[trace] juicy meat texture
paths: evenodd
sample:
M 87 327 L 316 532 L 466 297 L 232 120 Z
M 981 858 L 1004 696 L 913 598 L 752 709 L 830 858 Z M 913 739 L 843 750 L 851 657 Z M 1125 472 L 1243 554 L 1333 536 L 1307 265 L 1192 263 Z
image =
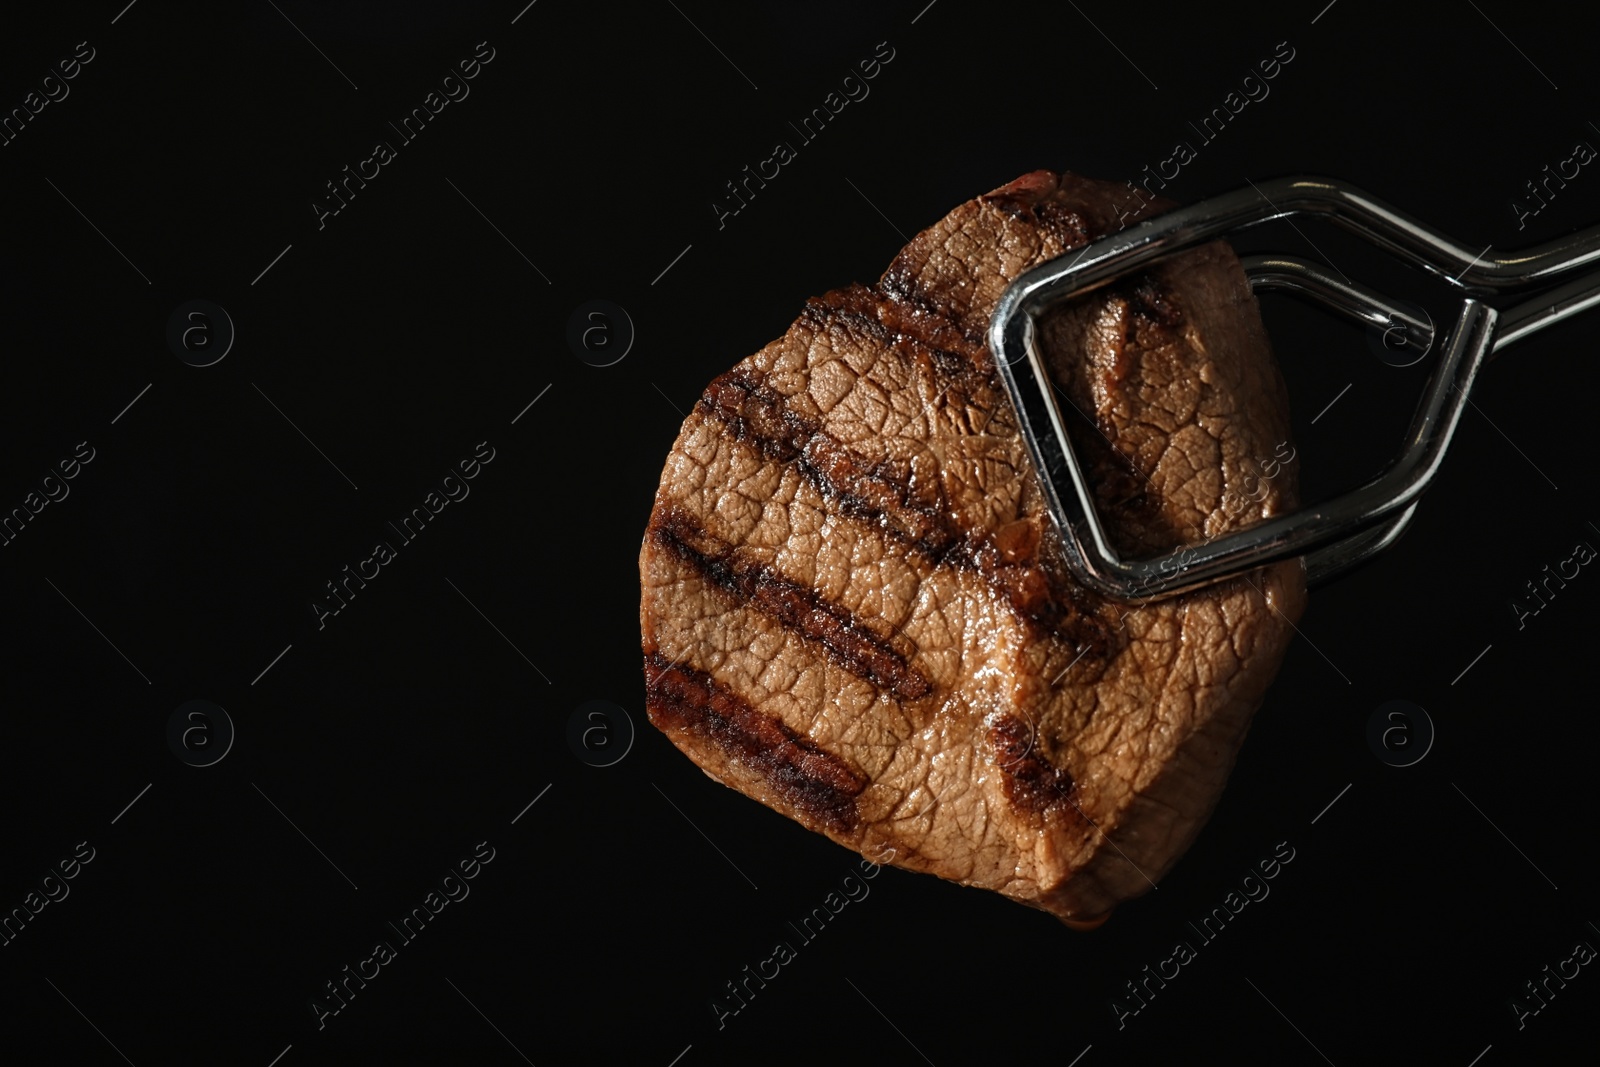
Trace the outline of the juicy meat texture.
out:
M 811 300 L 785 334 L 713 381 L 685 422 L 666 462 L 640 558 L 648 717 L 709 776 L 870 858 L 1001 893 L 1079 925 L 1152 888 L 1188 847 L 1210 814 L 1305 604 L 1303 565 L 1286 561 L 1177 598 L 1135 606 L 1103 598 L 1073 581 L 984 335 L 1000 295 L 1019 274 L 1117 229 L 1124 187 L 1041 170 L 961 206 L 910 241 L 873 288 L 853 285 Z M 1092 474 L 1101 511 L 1121 552 L 1144 557 L 1241 528 L 1296 506 L 1286 393 L 1239 260 L 1218 241 L 1050 311 L 1039 332 L 1077 448 Z M 1172 207 L 1159 199 L 1126 221 Z

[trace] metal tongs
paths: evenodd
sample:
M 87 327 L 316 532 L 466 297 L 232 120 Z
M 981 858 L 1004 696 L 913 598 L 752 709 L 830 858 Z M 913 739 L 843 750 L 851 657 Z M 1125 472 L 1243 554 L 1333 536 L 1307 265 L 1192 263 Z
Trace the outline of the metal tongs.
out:
M 1556 286 L 1559 279 L 1600 260 L 1600 225 L 1520 252 L 1472 251 L 1346 182 L 1305 175 L 1263 182 L 1149 219 L 1021 275 L 1005 292 L 990 323 L 989 342 L 1041 479 L 1048 509 L 1063 539 L 1069 565 L 1080 582 L 1105 595 L 1130 602 L 1160 599 L 1205 586 L 1275 561 L 1304 556 L 1308 582 L 1324 581 L 1383 551 L 1401 535 L 1438 471 L 1480 367 L 1502 348 L 1600 303 L 1600 269 Z M 1115 554 L 1094 504 L 1090 483 L 1071 445 L 1035 337 L 1036 321 L 1048 306 L 1082 295 L 1162 259 L 1243 228 L 1296 215 L 1323 215 L 1403 260 L 1439 275 L 1465 294 L 1397 458 L 1374 480 L 1333 499 L 1153 559 L 1125 560 Z M 1368 288 L 1336 278 L 1315 263 L 1287 256 L 1251 256 L 1242 260 L 1253 291 L 1287 291 L 1378 329 L 1403 330 L 1406 342 L 1427 352 L 1436 338 L 1431 321 Z M 1498 311 L 1475 296 L 1532 288 L 1540 294 L 1510 308 Z

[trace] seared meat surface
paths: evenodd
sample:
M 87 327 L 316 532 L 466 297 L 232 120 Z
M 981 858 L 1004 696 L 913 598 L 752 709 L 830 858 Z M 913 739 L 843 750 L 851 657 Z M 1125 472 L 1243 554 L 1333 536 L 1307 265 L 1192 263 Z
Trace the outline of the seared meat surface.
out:
M 641 554 L 643 644 L 649 718 L 709 775 L 867 857 L 999 892 L 1075 923 L 1092 922 L 1153 885 L 1184 852 L 1210 814 L 1305 603 L 1303 566 L 1292 560 L 1177 598 L 1136 606 L 1103 599 L 1072 580 L 984 336 L 1000 294 L 1019 274 L 1116 229 L 1125 187 L 1041 170 L 957 208 L 904 247 L 874 287 L 850 286 L 811 300 L 785 334 L 709 384 L 668 456 Z M 1238 258 L 1218 241 L 1049 312 L 1039 334 L 1118 550 L 1141 557 L 1243 527 L 1296 505 L 1286 394 Z M 1132 219 L 1172 206 L 1157 200 Z

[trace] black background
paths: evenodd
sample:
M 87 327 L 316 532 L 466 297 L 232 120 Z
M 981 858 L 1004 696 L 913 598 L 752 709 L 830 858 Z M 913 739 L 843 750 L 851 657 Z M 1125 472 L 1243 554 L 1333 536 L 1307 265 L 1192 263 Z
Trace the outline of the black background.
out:
M 1187 139 L 1199 153 L 1165 191 L 1185 202 L 1296 171 L 1345 178 L 1470 244 L 1515 248 L 1600 219 L 1600 177 L 1587 168 L 1519 228 L 1523 184 L 1599 137 L 1591 35 L 1554 3 L 1195 5 L 1156 15 L 1143 5 L 807 4 L 803 9 L 714 3 L 202 4 L 111 0 L 5 14 L 0 105 L 9 110 L 85 39 L 96 56 L 0 155 L 7 348 L 0 379 L 0 509 L 16 507 L 83 440 L 96 457 L 0 554 L 5 644 L 2 908 L 9 911 L 84 840 L 95 858 L 0 951 L 4 1063 L 356 1063 L 410 1057 L 473 1063 L 1138 1063 L 1548 1063 L 1588 1059 L 1600 981 L 1587 966 L 1520 1029 L 1510 1005 L 1523 983 L 1600 937 L 1594 863 L 1592 618 L 1600 583 L 1587 569 L 1519 631 L 1510 599 L 1595 529 L 1593 319 L 1550 328 L 1491 365 L 1411 532 L 1377 562 L 1316 592 L 1209 827 L 1160 887 L 1087 935 L 1000 897 L 890 868 L 721 1030 L 710 1002 L 836 887 L 858 858 L 703 776 L 644 719 L 636 556 L 663 458 L 704 383 L 784 330 L 808 295 L 876 277 L 905 239 L 959 203 L 1038 167 L 1131 179 Z M 1397 444 L 1429 365 L 1388 367 L 1358 330 L 1281 298 L 1264 300 L 1290 386 L 1307 497 L 1329 495 L 1377 471 Z M 308 1004 L 482 840 L 496 851 L 476 880 L 322 1029 Z M 310 604 L 482 440 L 496 455 L 456 502 L 320 630 Z M 1448 288 L 1317 222 L 1252 230 L 1236 246 L 1311 256 L 1451 317 Z M 1282 841 L 1296 856 L 1255 902 L 1119 1030 L 1112 1001 Z M 895 52 L 869 89 L 720 230 L 711 203 L 884 40 Z M 484 40 L 495 56 L 454 102 L 320 230 L 311 203 Z M 195 369 L 167 348 L 167 316 L 192 297 L 226 307 L 238 336 L 224 361 Z M 1426 707 L 1438 736 L 1422 763 L 1396 770 L 1367 747 L 1367 716 L 1391 698 Z M 638 338 L 616 366 L 586 366 L 564 339 L 573 308 L 597 297 L 627 308 Z M 167 717 L 190 698 L 224 706 L 238 734 L 221 763 L 191 768 L 167 747 Z M 572 711 L 592 698 L 623 706 L 638 736 L 616 766 L 586 766 L 566 741 Z M 1210 145 L 1189 128 L 1286 40 L 1295 57 Z

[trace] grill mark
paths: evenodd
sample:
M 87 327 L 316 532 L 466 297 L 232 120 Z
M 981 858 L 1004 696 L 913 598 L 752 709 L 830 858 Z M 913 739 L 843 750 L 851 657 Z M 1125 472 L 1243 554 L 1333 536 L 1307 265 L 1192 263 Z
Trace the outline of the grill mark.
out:
M 932 335 L 942 338 L 944 346 L 955 350 L 974 349 L 973 359 L 992 373 L 994 369 L 993 360 L 985 345 L 986 321 L 981 328 L 975 322 L 969 326 L 958 314 L 957 309 L 922 287 L 912 268 L 912 264 L 902 255 L 895 260 L 881 278 L 877 286 L 888 305 L 902 312 L 904 321 L 912 325 L 903 332 L 914 334 L 922 328 L 921 323 L 938 324 L 932 327 Z
M 1011 218 L 1034 230 L 1041 239 L 1054 237 L 1060 246 L 1057 255 L 1078 249 L 1094 238 L 1109 231 L 1108 219 L 1097 212 L 1092 217 L 1079 207 L 1051 196 L 1013 195 L 991 195 L 981 200 L 1003 211 Z
M 1052 237 L 1058 246 L 1051 255 L 1061 255 L 1086 245 L 1089 241 L 1110 231 L 1110 221 L 1073 196 L 1059 197 L 1059 186 L 1022 182 L 979 198 L 979 203 L 999 211 L 1037 236 L 1041 252 L 1024 269 L 1046 261 L 1041 248 Z M 879 288 L 892 302 L 943 319 L 949 327 L 981 350 L 988 369 L 993 370 L 992 357 L 985 345 L 989 317 L 970 308 L 963 314 L 944 294 L 923 285 L 917 271 L 926 258 L 911 255 L 909 246 L 899 254 L 880 280 Z
M 978 203 L 1001 212 L 1041 238 L 1053 238 L 1059 247 L 1048 257 L 1042 252 L 1022 268 L 1027 270 L 1055 256 L 1066 254 L 1121 228 L 1178 206 L 1166 197 L 1134 198 L 1130 204 L 1114 205 L 1105 201 L 1104 184 L 1070 176 L 1028 175 L 977 199 Z M 924 239 L 921 235 L 897 255 L 877 287 L 897 307 L 913 310 L 910 322 L 930 317 L 944 322 L 941 333 L 962 338 L 968 347 L 976 347 L 985 366 L 993 372 L 992 356 L 986 349 L 987 316 L 959 315 L 953 304 L 939 293 L 922 285 L 916 269 L 930 258 L 923 248 L 914 256 L 911 249 Z M 961 349 L 961 344 L 948 344 L 953 349 Z
M 697 406 L 700 412 L 724 425 L 735 439 L 753 445 L 768 459 L 793 466 L 819 493 L 856 518 L 883 527 L 895 540 L 915 548 L 937 565 L 968 540 L 968 535 L 949 519 L 947 509 L 913 500 L 910 488 L 886 469 L 888 465 L 865 459 L 832 438 L 815 423 L 788 407 L 785 398 L 737 370 L 715 379 Z
M 934 687 L 924 675 L 908 665 L 907 657 L 890 646 L 888 637 L 875 634 L 846 608 L 827 599 L 813 589 L 782 577 L 766 564 L 743 557 L 734 547 L 718 541 L 679 509 L 667 507 L 654 521 L 649 532 L 655 544 L 671 552 L 740 601 L 822 646 L 833 661 L 904 703 L 932 694 Z
M 996 207 L 1016 219 L 1040 228 L 1058 227 L 1057 232 L 1076 230 L 1082 232 L 1082 239 L 1067 251 L 1147 218 L 1176 208 L 1177 202 L 1163 196 L 1151 196 L 1147 190 L 1136 197 L 1125 197 L 1119 188 L 1111 198 L 1105 192 L 1108 183 L 1069 174 L 1051 175 L 1026 176 L 977 199 L 981 203 Z
M 1066 428 L 1074 449 L 1096 487 L 1096 498 L 1121 551 L 1139 555 L 1169 550 L 1173 545 L 1198 539 L 1198 531 L 1177 529 L 1163 516 L 1163 499 L 1151 492 L 1153 485 L 1131 455 L 1111 443 L 1121 438 L 1116 425 L 1095 401 L 1096 378 L 1109 396 L 1126 396 L 1126 381 L 1146 354 L 1170 339 L 1183 343 L 1179 330 L 1187 318 L 1175 295 L 1164 286 L 1158 273 L 1152 271 L 1136 275 L 1105 289 L 1104 306 L 1119 308 L 1121 332 L 1110 366 L 1097 366 L 1092 360 L 1057 365 L 1058 385 L 1084 418 L 1067 417 Z M 1066 306 L 1051 312 L 1064 318 L 1094 313 L 1091 307 Z M 1048 315 L 1041 329 L 1048 335 L 1057 325 Z M 1088 331 L 1090 325 L 1080 320 L 1075 329 Z
M 913 499 L 911 489 L 883 464 L 868 461 L 829 436 L 817 424 L 789 408 L 784 397 L 754 379 L 748 372 L 736 370 L 715 379 L 697 405 L 697 412 L 725 426 L 732 437 L 757 449 L 768 459 L 792 466 L 824 497 L 847 514 L 881 530 L 937 567 L 948 566 L 974 573 L 1005 600 L 1020 620 L 1040 634 L 1059 636 L 1078 645 L 1088 645 L 1097 658 L 1108 658 L 1112 645 L 1111 629 L 1094 614 L 1099 602 L 1062 573 L 1054 575 L 1038 562 L 1037 548 L 1020 558 L 1002 548 L 990 532 L 962 530 L 950 517 L 942 498 L 933 506 Z
M 908 358 L 924 376 L 924 381 L 937 388 L 947 412 L 960 415 L 964 433 L 1002 438 L 1018 436 L 994 366 L 984 345 L 969 343 L 944 320 L 919 310 L 910 309 L 876 292 L 859 288 L 849 293 L 836 292 L 809 302 L 801 317 L 815 330 L 830 337 L 837 331 L 867 337 Z
M 1152 272 L 1145 272 L 1135 277 L 1125 288 L 1129 290 L 1129 301 L 1134 311 L 1145 315 L 1169 330 L 1176 330 L 1184 324 L 1186 317 L 1174 294 L 1163 288 Z
M 886 343 L 912 342 L 930 357 L 937 368 L 971 391 L 983 388 L 997 392 L 1000 388 L 995 369 L 982 339 L 973 337 L 957 325 L 949 309 L 923 298 L 913 279 L 909 286 L 916 298 L 909 300 L 897 291 L 869 289 L 856 285 L 808 300 L 801 317 L 823 332 L 837 325 L 854 328 Z
M 995 762 L 1001 773 L 1005 795 L 1014 808 L 1036 814 L 1042 814 L 1051 809 L 1071 806 L 1076 783 L 1068 772 L 1049 763 L 1037 749 L 1034 729 L 1017 716 L 1005 714 L 997 717 L 990 726 L 987 735 L 988 741 L 995 754 Z
M 840 834 L 854 831 L 860 822 L 856 799 L 869 783 L 842 760 L 775 718 L 761 713 L 740 696 L 699 669 L 672 664 L 656 651 L 644 655 L 648 716 L 657 729 L 684 731 L 713 743 L 728 756 L 757 771 L 794 811 L 823 823 Z

